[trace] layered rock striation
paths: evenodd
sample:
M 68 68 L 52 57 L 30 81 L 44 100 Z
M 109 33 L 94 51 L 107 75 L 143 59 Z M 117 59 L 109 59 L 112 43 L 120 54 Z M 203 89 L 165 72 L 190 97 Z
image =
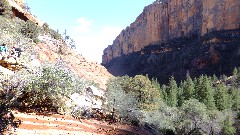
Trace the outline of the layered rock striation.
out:
M 192 35 L 196 35 L 201 36 L 209 32 L 213 31 L 217 31 L 233 29 L 238 29 L 240 26 L 240 0 L 157 0 L 150 5 L 145 7 L 143 11 L 132 24 L 122 31 L 116 38 L 113 42 L 113 44 L 109 46 L 104 50 L 102 58 L 102 65 L 109 63 L 113 58 L 117 58 L 121 56 L 140 51 L 140 50 L 149 45 L 168 41 L 175 38 Z

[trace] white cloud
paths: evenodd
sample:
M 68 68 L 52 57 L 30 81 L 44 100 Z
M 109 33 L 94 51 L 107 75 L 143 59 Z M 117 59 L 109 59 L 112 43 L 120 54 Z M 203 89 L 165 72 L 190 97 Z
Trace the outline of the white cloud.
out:
M 75 38 L 76 42 L 76 46 L 78 51 L 79 52 L 85 57 L 88 59 L 101 63 L 102 59 L 103 50 L 109 45 L 111 45 L 115 39 L 119 34 L 123 28 L 115 26 L 111 26 L 108 25 L 104 26 L 99 29 L 92 30 L 85 34 L 81 33 L 81 31 L 78 31 L 77 37 Z
M 92 23 L 91 21 L 84 17 L 80 17 L 82 18 L 78 18 L 76 22 L 78 23 L 78 25 L 75 29 L 77 32 L 82 33 L 86 33 L 90 32 L 90 27 Z

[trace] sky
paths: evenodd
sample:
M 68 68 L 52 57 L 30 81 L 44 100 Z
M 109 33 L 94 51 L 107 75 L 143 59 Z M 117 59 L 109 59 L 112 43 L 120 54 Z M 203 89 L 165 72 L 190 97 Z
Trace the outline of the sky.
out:
M 49 24 L 52 29 L 58 30 L 62 35 L 66 29 L 66 34 L 75 40 L 76 44 L 77 51 L 89 60 L 93 60 L 101 64 L 103 51 L 107 46 L 112 44 L 114 39 L 119 35 L 121 31 L 134 22 L 138 15 L 142 13 L 144 7 L 154 2 L 156 0 L 23 0 L 30 8 L 30 12 L 37 17 L 43 21 Z

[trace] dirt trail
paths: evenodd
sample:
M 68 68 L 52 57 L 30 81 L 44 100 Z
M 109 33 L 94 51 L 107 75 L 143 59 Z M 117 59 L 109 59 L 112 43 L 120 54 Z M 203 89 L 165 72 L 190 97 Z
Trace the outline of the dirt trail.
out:
M 99 121 L 92 119 L 87 120 L 85 119 L 80 121 L 69 116 L 60 115 L 58 114 L 54 114 L 50 116 L 37 115 L 33 113 L 22 113 L 15 111 L 13 113 L 16 119 L 22 120 L 21 121 L 20 127 L 12 131 L 4 134 L 11 134 L 9 133 L 20 135 L 66 135 L 64 134 L 71 135 L 150 135 L 152 134 L 140 127 L 133 127 L 128 125 L 114 124 L 110 124 L 106 122 Z

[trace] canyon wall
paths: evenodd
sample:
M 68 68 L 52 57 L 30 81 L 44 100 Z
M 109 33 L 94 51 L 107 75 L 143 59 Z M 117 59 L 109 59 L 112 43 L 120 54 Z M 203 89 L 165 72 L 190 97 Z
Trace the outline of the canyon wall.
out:
M 171 39 L 189 35 L 196 34 L 200 36 L 212 31 L 235 29 L 240 28 L 240 10 L 239 8 L 240 4 L 240 0 L 157 0 L 150 5 L 145 7 L 143 11 L 132 24 L 125 29 L 117 36 L 112 45 L 110 45 L 104 50 L 102 58 L 102 64 L 105 64 L 109 62 L 114 58 L 115 58 L 135 52 L 139 51 L 148 45 L 167 41 Z

